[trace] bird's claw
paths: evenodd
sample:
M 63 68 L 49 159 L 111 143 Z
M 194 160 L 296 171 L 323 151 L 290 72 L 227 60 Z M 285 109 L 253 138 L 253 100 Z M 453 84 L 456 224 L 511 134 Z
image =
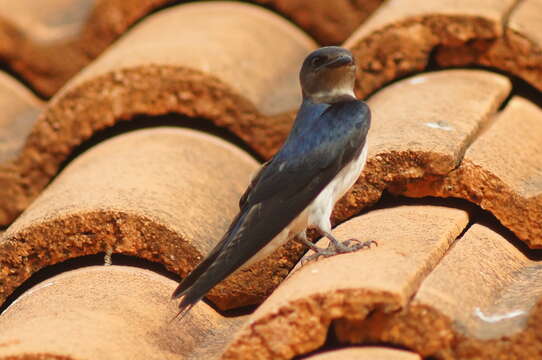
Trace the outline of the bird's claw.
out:
M 301 261 L 302 266 L 303 265 L 308 262 L 319 259 L 321 257 L 327 258 L 335 255 L 348 253 L 357 251 L 364 248 L 369 248 L 370 250 L 372 244 L 378 246 L 377 242 L 373 240 L 363 241 L 363 242 L 357 239 L 349 239 L 342 242 L 335 243 L 330 242 L 327 248 L 319 248 L 314 252 L 316 253 L 306 257 Z M 350 245 L 353 241 L 357 244 Z

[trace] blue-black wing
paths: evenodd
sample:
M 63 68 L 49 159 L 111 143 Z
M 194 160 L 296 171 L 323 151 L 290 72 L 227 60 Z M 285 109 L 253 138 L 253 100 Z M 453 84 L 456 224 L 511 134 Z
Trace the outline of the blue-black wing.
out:
M 236 216 L 225 235 L 208 256 L 177 288 L 173 297 L 185 295 L 180 305 L 181 311 L 197 302 L 213 287 L 245 263 L 285 228 L 303 211 L 332 180 L 346 164 L 353 160 L 361 151 L 365 143 L 370 124 L 370 113 L 366 104 L 361 101 L 349 101 L 329 106 L 315 118 L 297 119 L 291 134 L 282 148 L 269 162 L 265 164 L 254 178 L 240 201 L 240 213 Z

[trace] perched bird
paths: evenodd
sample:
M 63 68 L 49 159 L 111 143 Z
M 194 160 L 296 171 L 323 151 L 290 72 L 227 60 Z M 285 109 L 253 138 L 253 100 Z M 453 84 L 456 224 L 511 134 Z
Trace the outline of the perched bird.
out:
M 183 297 L 178 315 L 185 314 L 214 286 L 240 268 L 256 262 L 266 257 L 292 237 L 314 250 L 317 256 L 326 256 L 353 251 L 370 246 L 372 241 L 362 242 L 352 239 L 340 243 L 331 233 L 330 218 L 334 205 L 357 180 L 364 166 L 367 155 L 367 135 L 370 125 L 370 111 L 367 105 L 355 97 L 354 90 L 356 67 L 353 55 L 346 49 L 339 47 L 323 47 L 313 52 L 305 59 L 300 72 L 303 101 L 287 140 L 275 156 L 263 165 L 239 201 L 240 211 L 221 240 L 204 260 L 183 280 L 173 294 L 172 298 Z M 322 249 L 306 239 L 307 227 L 313 227 L 330 240 L 330 246 Z

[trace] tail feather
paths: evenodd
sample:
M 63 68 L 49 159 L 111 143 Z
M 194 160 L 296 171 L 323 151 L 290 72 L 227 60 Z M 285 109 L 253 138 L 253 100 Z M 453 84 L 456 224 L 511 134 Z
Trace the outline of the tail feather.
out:
M 178 313 L 168 322 L 170 323 L 178 319 L 181 320 L 185 317 L 195 304 L 195 301 L 194 303 L 182 304 L 182 302 L 180 306 L 179 305 L 179 309 Z

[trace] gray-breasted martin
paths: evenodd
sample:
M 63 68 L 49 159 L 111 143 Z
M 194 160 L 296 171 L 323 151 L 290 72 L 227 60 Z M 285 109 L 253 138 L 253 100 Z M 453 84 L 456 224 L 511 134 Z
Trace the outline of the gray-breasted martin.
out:
M 353 55 L 346 49 L 339 47 L 323 47 L 309 54 L 304 62 L 300 73 L 303 101 L 287 140 L 275 156 L 263 165 L 251 182 L 240 201 L 240 211 L 221 240 L 204 260 L 183 280 L 173 294 L 172 298 L 182 297 L 179 315 L 184 314 L 214 286 L 240 268 L 254 263 L 266 257 L 292 237 L 314 250 L 317 256 L 328 256 L 357 250 L 364 247 L 369 247 L 372 242 L 346 241 L 341 243 L 331 235 L 330 218 L 334 205 L 357 180 L 364 166 L 367 155 L 366 137 L 370 126 L 370 111 L 367 105 L 355 97 L 354 90 L 356 66 Z M 330 240 L 330 247 L 321 248 L 306 240 L 307 227 L 313 227 Z

